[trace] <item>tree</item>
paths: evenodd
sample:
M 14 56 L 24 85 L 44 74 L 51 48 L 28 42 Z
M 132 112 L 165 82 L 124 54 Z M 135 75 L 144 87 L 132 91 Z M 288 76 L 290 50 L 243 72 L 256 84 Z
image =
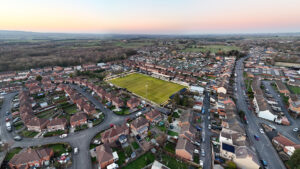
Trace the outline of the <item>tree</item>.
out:
M 299 149 L 295 150 L 295 151 L 288 162 L 288 166 L 289 165 L 291 169 L 299 169 L 300 163 L 300 149 Z
M 237 169 L 237 168 L 236 164 L 232 161 L 228 161 L 230 162 L 227 162 L 227 166 L 226 169 Z
M 168 122 L 171 123 L 172 123 L 172 119 L 173 120 L 171 115 L 169 116 L 168 117 Z
M 42 79 L 42 76 L 38 75 L 37 77 L 36 75 L 36 80 L 39 81 L 43 80 Z

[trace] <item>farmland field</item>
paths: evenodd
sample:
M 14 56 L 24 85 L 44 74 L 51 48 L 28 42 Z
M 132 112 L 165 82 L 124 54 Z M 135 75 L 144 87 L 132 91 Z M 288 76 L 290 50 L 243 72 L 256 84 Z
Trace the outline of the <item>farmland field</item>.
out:
M 138 95 L 148 99 L 158 104 L 161 104 L 168 100 L 171 95 L 177 92 L 183 88 L 184 88 L 184 86 L 170 82 L 158 79 L 148 76 L 141 74 L 135 73 L 126 76 L 111 80 L 109 81 L 113 84 L 126 89 Z
M 205 52 L 209 51 L 213 53 L 217 53 L 219 51 L 227 52 L 231 50 L 240 50 L 240 48 L 235 46 L 231 46 L 219 45 L 205 45 L 207 46 L 203 46 L 196 48 L 198 47 L 194 48 L 187 48 L 182 51 L 187 52 Z

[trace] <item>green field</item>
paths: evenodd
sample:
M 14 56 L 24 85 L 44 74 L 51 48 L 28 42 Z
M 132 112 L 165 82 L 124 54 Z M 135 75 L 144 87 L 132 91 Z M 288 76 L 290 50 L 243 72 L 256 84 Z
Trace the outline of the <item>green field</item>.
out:
M 240 48 L 235 46 L 231 46 L 219 45 L 206 45 L 208 46 L 204 46 L 192 48 L 187 48 L 182 51 L 187 52 L 204 52 L 204 53 L 208 51 L 213 52 L 211 53 L 216 53 L 220 51 L 227 52 L 231 50 L 240 50 Z
M 136 73 L 134 73 L 126 76 L 111 80 L 109 81 L 112 83 L 120 87 L 125 88 L 129 91 L 130 91 L 138 95 L 148 99 L 158 104 L 161 104 L 168 100 L 171 95 L 177 92 L 183 88 L 184 88 L 184 86 L 177 84 L 158 79 L 148 76 Z
M 288 85 L 289 90 L 294 94 L 300 94 L 300 87 Z

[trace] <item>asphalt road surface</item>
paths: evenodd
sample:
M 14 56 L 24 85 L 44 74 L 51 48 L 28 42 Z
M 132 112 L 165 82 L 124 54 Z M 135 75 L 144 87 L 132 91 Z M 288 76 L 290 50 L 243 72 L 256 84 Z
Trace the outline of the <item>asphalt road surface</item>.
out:
M 240 110 L 244 111 L 248 121 L 248 125 L 246 127 L 246 132 L 250 142 L 255 149 L 260 159 L 267 161 L 269 169 L 284 169 L 285 167 L 274 148 L 273 147 L 270 141 L 265 134 L 260 133 L 259 130 L 261 128 L 258 123 L 257 117 L 255 116 L 254 112 L 250 111 L 246 102 L 245 99 L 247 97 L 244 93 L 246 92 L 243 89 L 244 84 L 243 75 L 243 61 L 247 58 L 243 58 L 239 60 L 238 60 L 236 64 L 236 68 L 235 72 L 237 75 L 236 80 L 237 94 L 236 92 L 238 110 Z M 254 140 L 254 136 L 255 134 L 259 136 L 259 141 Z

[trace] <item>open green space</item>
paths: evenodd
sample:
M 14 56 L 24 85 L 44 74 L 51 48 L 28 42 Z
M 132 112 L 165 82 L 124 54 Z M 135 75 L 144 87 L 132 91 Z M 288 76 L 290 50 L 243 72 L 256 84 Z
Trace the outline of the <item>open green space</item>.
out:
M 35 137 L 38 133 L 39 132 L 24 130 L 22 130 L 19 134 L 24 137 L 28 137 L 31 138 Z
M 300 94 L 300 87 L 288 85 L 288 89 L 294 94 Z
M 137 142 L 133 142 L 132 145 L 135 150 L 139 148 L 140 147 Z
M 138 158 L 134 161 L 130 163 L 122 169 L 140 169 L 153 162 L 154 162 L 155 158 L 155 156 L 150 152 L 148 152 Z
M 53 150 L 55 157 L 57 157 L 63 153 L 67 152 L 71 152 L 72 150 L 72 148 L 67 144 L 57 143 L 59 144 L 54 144 L 46 145 L 44 146 L 52 149 L 53 149 Z
M 37 117 L 42 118 L 48 119 L 49 118 L 53 115 L 54 115 L 55 111 L 54 109 L 50 109 L 52 110 L 48 110 L 37 114 Z
M 167 152 L 175 153 L 176 144 L 171 142 L 167 141 L 166 146 L 165 144 L 164 150 L 169 151 Z
M 77 107 L 74 103 L 74 105 L 66 106 L 68 107 L 63 108 L 64 112 L 70 115 L 71 115 L 75 114 L 78 110 L 77 111 Z
M 116 42 L 112 45 L 124 48 L 137 48 L 146 46 L 150 46 L 153 45 L 153 42 L 149 41 L 138 41 L 128 42 L 118 41 Z
M 225 52 L 227 52 L 233 50 L 240 50 L 240 48 L 236 46 L 232 46 L 220 45 L 205 45 L 207 46 L 195 47 L 191 48 L 187 48 L 182 51 L 187 52 L 204 52 L 204 53 L 209 51 L 213 53 L 216 53 L 220 51 Z
M 60 134 L 68 133 L 66 131 L 60 130 L 56 130 L 58 131 L 46 132 L 48 133 L 44 134 L 44 137 L 48 137 L 62 135 Z
M 169 129 L 167 134 L 171 136 L 178 136 L 178 133 L 170 130 Z
M 23 148 L 18 147 L 16 148 L 15 148 L 9 151 L 6 156 L 5 159 L 5 161 L 8 161 L 12 159 L 14 155 L 19 153 L 22 149 Z
M 171 95 L 177 92 L 183 88 L 184 88 L 184 86 L 170 82 L 158 79 L 145 75 L 137 73 L 135 73 L 129 75 L 111 80 L 109 81 L 112 83 L 120 87 L 125 88 L 129 91 L 130 91 L 138 95 L 148 99 L 158 104 L 161 104 L 168 100 Z
M 172 169 L 188 169 L 189 167 L 189 165 L 180 161 L 173 157 L 165 154 L 162 154 L 161 162 L 167 166 L 168 167 Z

